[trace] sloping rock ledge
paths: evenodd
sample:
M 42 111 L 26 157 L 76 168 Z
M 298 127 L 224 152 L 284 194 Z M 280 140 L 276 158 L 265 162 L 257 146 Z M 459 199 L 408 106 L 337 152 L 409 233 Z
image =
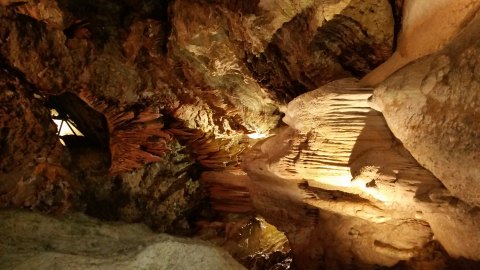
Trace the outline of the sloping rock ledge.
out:
M 0 216 L 0 239 L 0 269 L 170 269 L 245 269 L 225 251 L 203 241 L 174 237 L 164 234 L 154 234 L 146 226 L 137 224 L 109 223 L 101 222 L 80 214 L 71 215 L 59 218 L 23 211 L 1 211 Z

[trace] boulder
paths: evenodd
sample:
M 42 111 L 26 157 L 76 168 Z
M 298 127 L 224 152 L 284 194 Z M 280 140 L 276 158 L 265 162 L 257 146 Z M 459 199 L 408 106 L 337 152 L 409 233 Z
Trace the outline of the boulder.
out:
M 60 218 L 50 217 L 35 213 L 22 211 L 1 211 L 0 237 L 3 239 L 0 243 L 0 269 L 7 269 L 170 269 L 245 269 L 225 251 L 203 241 L 173 237 L 165 234 L 155 234 L 143 225 L 135 224 L 105 223 L 80 214 L 74 214 Z
M 480 51 L 480 42 L 477 38 L 477 34 L 480 29 L 480 15 L 477 15 L 461 34 L 444 49 L 439 52 L 419 60 L 407 66 L 390 77 L 375 90 L 373 98 L 373 105 L 382 112 L 393 134 L 400 140 L 419 163 L 438 177 L 454 196 L 474 205 L 480 206 L 480 169 L 478 165 L 480 161 L 480 90 L 480 74 L 478 58 Z

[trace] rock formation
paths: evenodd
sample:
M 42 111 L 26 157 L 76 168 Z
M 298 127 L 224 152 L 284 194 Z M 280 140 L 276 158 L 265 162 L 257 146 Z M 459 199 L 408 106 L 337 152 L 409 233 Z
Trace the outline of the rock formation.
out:
M 373 98 L 376 108 L 382 111 L 392 132 L 404 143 L 406 147 L 420 163 L 438 177 L 455 196 L 473 205 L 480 206 L 480 186 L 478 178 L 480 169 L 477 165 L 480 151 L 480 126 L 479 122 L 480 110 L 476 105 L 480 103 L 477 56 L 480 51 L 480 43 L 475 39 L 475 34 L 480 28 L 480 17 L 476 16 L 464 31 L 441 51 L 423 58 L 419 61 L 408 66 L 391 76 L 376 89 Z
M 2 235 L 0 259 L 0 268 L 5 269 L 131 269 L 196 269 L 200 268 L 209 269 L 217 268 L 224 269 L 245 269 L 224 250 L 202 241 L 178 238 L 163 234 L 154 234 L 145 227 L 140 225 L 114 224 L 106 224 L 85 216 L 77 214 L 59 219 L 21 211 L 4 211 L 0 213 L 2 222 L 0 226 L 0 234 Z
M 415 0 L 250 0 L 246 1 L 212 0 L 130 1 L 0 0 L 0 208 L 25 208 L 59 216 L 79 212 L 107 221 L 142 222 L 155 231 L 206 239 L 224 248 L 250 269 L 285 269 L 291 266 L 300 269 L 370 269 L 378 267 L 401 269 L 477 268 L 480 258 L 478 161 L 480 153 L 478 41 L 480 1 L 472 0 L 419 1 Z M 150 253 L 134 252 L 131 244 L 117 265 L 111 255 L 96 259 L 97 265 L 125 268 L 144 265 L 148 256 L 161 253 L 166 236 L 156 236 L 142 229 L 133 229 Z M 80 250 L 43 241 L 41 230 L 23 245 L 54 244 L 55 252 L 76 254 L 63 256 L 59 264 L 66 265 L 89 258 L 93 250 L 115 253 L 122 246 L 105 244 Z M 20 263 L 19 247 L 8 242 L 9 255 L 1 255 L 0 265 L 31 268 L 34 263 L 48 269 L 52 253 L 44 253 Z M 75 214 L 72 223 L 51 219 L 45 222 L 71 228 L 108 226 Z M 12 210 L 0 213 L 8 221 L 3 227 L 42 218 Z M 9 239 L 12 232 L 2 231 L 2 238 Z M 215 268 L 222 268 L 224 261 L 217 259 Z M 123 231 L 113 225 L 108 230 Z M 21 234 L 32 235 L 26 228 Z
M 376 85 L 384 80 L 394 72 L 412 61 L 424 56 L 435 52 L 439 50 L 455 37 L 461 30 L 472 18 L 476 13 L 480 7 L 480 2 L 473 0 L 464 0 L 454 1 L 444 0 L 432 2 L 428 2 L 412 0 L 401 0 L 402 4 L 402 15 L 401 30 L 397 39 L 396 50 L 388 60 L 363 78 L 363 82 L 372 85 Z
M 409 261 L 409 267 L 416 268 L 430 260 L 436 262 L 438 267 L 447 267 L 448 255 L 437 255 L 443 252 L 434 241 L 439 242 L 451 256 L 479 260 L 479 235 L 477 231 L 479 217 L 473 206 L 457 199 L 443 186 L 441 181 L 421 166 L 416 161 L 390 131 L 382 115 L 369 107 L 368 98 L 373 90 L 353 79 L 345 79 L 330 83 L 318 89 L 302 95 L 290 102 L 284 120 L 290 126 L 273 138 L 257 144 L 244 162 L 251 182 L 247 185 L 254 205 L 261 215 L 284 231 L 289 239 L 299 269 L 360 267 L 374 264 L 391 266 L 402 261 Z

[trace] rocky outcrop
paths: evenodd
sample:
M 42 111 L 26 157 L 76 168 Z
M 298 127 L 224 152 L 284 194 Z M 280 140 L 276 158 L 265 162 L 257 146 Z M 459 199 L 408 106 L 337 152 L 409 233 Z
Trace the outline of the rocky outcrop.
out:
M 478 178 L 480 171 L 478 164 L 480 157 L 480 125 L 478 121 L 480 115 L 480 111 L 477 105 L 480 104 L 478 69 L 477 56 L 480 52 L 480 44 L 474 37 L 480 28 L 480 17 L 477 15 L 461 34 L 442 51 L 422 59 L 406 67 L 392 76 L 377 88 L 373 98 L 375 106 L 382 111 L 392 132 L 402 141 L 418 162 L 438 177 L 455 196 L 474 205 L 480 205 L 480 183 Z
M 249 67 L 260 84 L 270 89 L 275 89 L 277 99 L 288 101 L 300 94 L 318 87 L 333 80 L 351 76 L 363 76 L 384 61 L 391 55 L 393 43 L 393 18 L 390 4 L 383 0 L 375 0 L 371 1 L 315 1 L 276 31 L 268 45 L 261 54 L 250 56 L 248 60 Z
M 68 156 L 62 151 L 62 147 L 56 135 L 56 128 L 50 117 L 50 112 L 44 105 L 44 101 L 42 97 L 32 92 L 33 86 L 27 82 L 17 71 L 6 66 L 3 58 L 0 58 L 0 180 L 0 205 L 5 206 L 11 206 L 32 208 L 55 212 L 60 212 L 71 207 L 73 202 L 79 193 L 78 184 L 64 166 L 68 161 Z
M 410 261 L 412 269 L 421 260 L 436 261 L 438 268 L 445 267 L 449 256 L 479 260 L 477 244 L 480 236 L 477 232 L 479 217 L 471 206 L 453 197 L 436 177 L 421 166 L 392 135 L 382 115 L 369 107 L 368 99 L 373 90 L 351 79 L 334 82 L 298 97 L 289 103 L 284 120 L 290 126 L 274 137 L 258 144 L 245 158 L 245 167 L 251 181 L 248 185 L 254 207 L 270 222 L 286 233 L 294 254 L 294 263 L 302 269 L 360 267 L 373 264 L 391 266 L 402 261 Z M 442 250 L 433 239 L 439 242 L 449 253 L 440 256 Z M 449 227 L 448 234 L 444 229 Z
M 50 182 L 57 183 L 56 177 L 69 180 L 61 180 L 63 193 L 74 183 L 81 185 L 75 189 L 79 196 L 66 195 L 63 210 L 68 210 L 67 205 L 83 205 L 87 209 L 101 209 L 108 217 L 135 220 L 147 213 L 148 195 L 140 199 L 127 188 L 147 180 L 140 193 L 153 194 L 153 201 L 162 201 L 180 189 L 182 194 L 198 194 L 183 184 L 198 181 L 203 170 L 216 172 L 236 170 L 240 161 L 239 154 L 251 144 L 247 134 L 266 134 L 277 125 L 280 117 L 279 106 L 302 91 L 353 72 L 359 75 L 367 72 L 390 56 L 393 37 L 393 21 L 388 0 L 326 2 L 322 1 L 281 2 L 254 1 L 250 3 L 225 1 L 174 1 L 170 2 L 144 1 L 140 4 L 129 1 L 42 1 L 3 1 L 0 7 L 0 51 L 3 67 L 16 72 L 10 75 L 29 86 L 27 95 L 18 97 L 30 107 L 49 107 L 38 110 L 42 125 L 49 128 L 49 141 L 40 140 L 33 142 L 25 141 L 25 149 L 47 148 L 42 157 L 53 150 L 62 162 L 52 161 L 57 170 L 70 170 L 68 177 L 61 173 L 50 173 Z M 65 137 L 66 147 L 59 146 L 52 123 L 48 123 L 49 109 L 54 109 L 77 126 L 85 138 Z M 15 182 L 10 165 L 4 164 L 13 181 L 4 181 L 2 205 L 27 205 L 19 198 L 12 204 Z M 163 178 L 155 172 L 146 173 L 145 164 L 167 166 L 169 171 Z M 172 176 L 182 175 L 180 183 L 166 185 L 157 193 L 155 185 Z M 209 192 L 225 198 L 226 187 Z M 5 145 L 19 145 L 20 141 L 9 136 Z M 184 161 L 169 165 L 173 155 Z M 125 209 L 138 209 L 125 216 L 120 214 Z M 196 196 L 185 212 L 203 196 Z M 15 107 L 17 103 L 8 99 L 4 104 Z M 32 119 L 18 116 L 19 121 L 27 123 Z M 267 70 L 259 67 L 275 66 L 281 69 Z M 299 26 L 306 30 L 305 35 L 298 35 Z M 37 102 L 33 95 L 40 97 L 42 101 Z M 15 127 L 10 126 L 10 135 Z M 151 175 L 158 175 L 151 181 Z
M 154 234 L 145 227 L 140 225 L 114 224 L 107 224 L 79 214 L 61 218 L 48 217 L 28 212 L 2 211 L 0 215 L 2 222 L 0 226 L 0 235 L 2 239 L 0 246 L 0 269 L 50 269 L 54 268 L 83 269 L 227 269 L 245 269 L 225 251 L 203 241 L 189 239 L 177 238 L 163 234 Z

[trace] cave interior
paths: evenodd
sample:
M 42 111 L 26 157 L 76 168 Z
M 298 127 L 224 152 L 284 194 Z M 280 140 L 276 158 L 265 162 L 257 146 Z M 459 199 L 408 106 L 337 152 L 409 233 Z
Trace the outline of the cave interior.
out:
M 310 269 L 480 269 L 480 24 L 480 1 L 476 0 L 242 0 L 0 0 L 0 269 Z

